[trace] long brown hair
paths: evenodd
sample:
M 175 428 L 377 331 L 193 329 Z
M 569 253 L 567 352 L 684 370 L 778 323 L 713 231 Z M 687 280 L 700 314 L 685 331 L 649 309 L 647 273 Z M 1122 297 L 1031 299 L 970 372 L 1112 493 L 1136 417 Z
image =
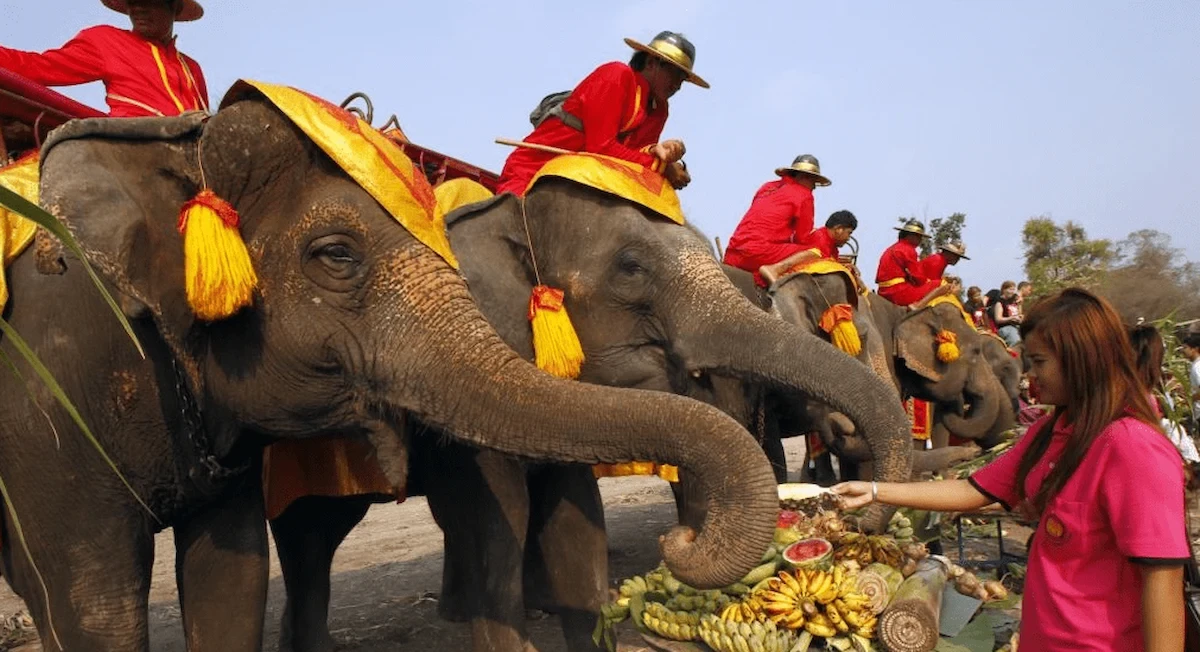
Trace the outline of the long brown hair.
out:
M 1129 334 L 1135 357 L 1135 362 L 1139 375 L 1149 392 L 1157 390 L 1162 382 L 1163 376 L 1164 341 L 1159 331 L 1155 326 L 1148 324 L 1140 324 L 1130 329 Z
M 1068 288 L 1036 303 L 1024 316 L 1020 329 L 1022 340 L 1036 335 L 1059 362 L 1068 403 L 1057 407 L 1052 417 L 1035 433 L 1018 466 L 1017 487 L 1019 499 L 1025 500 L 1025 484 L 1030 471 L 1045 453 L 1050 443 L 1055 423 L 1061 418 L 1074 427 L 1060 459 L 1030 500 L 1033 513 L 1040 516 L 1049 502 L 1063 487 L 1078 467 L 1097 437 L 1110 423 L 1128 415 L 1162 431 L 1136 367 L 1128 333 L 1116 311 L 1105 299 L 1080 288 Z

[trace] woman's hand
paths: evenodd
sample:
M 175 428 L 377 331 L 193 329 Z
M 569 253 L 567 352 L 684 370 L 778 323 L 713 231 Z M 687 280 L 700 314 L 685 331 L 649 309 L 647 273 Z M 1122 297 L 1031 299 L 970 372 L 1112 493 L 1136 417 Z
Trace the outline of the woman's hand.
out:
M 853 509 L 870 504 L 873 500 L 872 484 L 870 482 L 856 481 L 851 481 L 838 484 L 831 487 L 831 492 L 839 497 L 842 509 Z

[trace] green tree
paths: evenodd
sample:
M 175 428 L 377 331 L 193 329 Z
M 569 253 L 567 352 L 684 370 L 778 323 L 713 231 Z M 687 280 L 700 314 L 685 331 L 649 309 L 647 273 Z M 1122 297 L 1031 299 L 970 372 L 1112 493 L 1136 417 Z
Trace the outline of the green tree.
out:
M 1151 229 L 1143 229 L 1132 233 L 1117 245 L 1117 263 L 1109 273 L 1099 289 L 1114 305 L 1124 318 L 1132 323 L 1138 319 L 1158 320 L 1171 315 L 1182 321 L 1200 317 L 1200 266 L 1187 260 L 1182 250 L 1172 246 L 1170 235 Z
M 1078 286 L 1094 289 L 1104 281 L 1107 273 L 1117 258 L 1117 253 L 1111 241 L 1104 239 L 1089 239 L 1085 228 L 1069 220 L 1060 226 L 1051 219 L 1043 216 L 1028 219 L 1023 228 L 1022 237 L 1025 260 L 1025 270 L 1027 278 L 1033 285 L 1036 296 L 1043 296 L 1069 286 Z
M 965 226 L 966 213 L 956 212 L 945 218 L 933 218 L 927 225 L 927 231 L 932 237 L 928 239 L 924 239 L 918 248 L 922 256 L 929 255 L 942 245 L 949 242 L 962 240 L 962 231 Z M 898 222 L 902 225 L 910 219 L 918 219 L 914 217 L 899 217 Z

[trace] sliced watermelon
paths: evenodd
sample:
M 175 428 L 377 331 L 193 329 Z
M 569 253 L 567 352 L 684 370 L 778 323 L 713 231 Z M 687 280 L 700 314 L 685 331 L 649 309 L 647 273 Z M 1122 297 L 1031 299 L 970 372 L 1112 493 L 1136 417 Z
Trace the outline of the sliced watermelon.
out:
M 797 541 L 786 547 L 781 554 L 785 564 L 791 568 L 812 567 L 821 565 L 830 559 L 833 549 L 831 542 L 822 538 L 810 538 Z

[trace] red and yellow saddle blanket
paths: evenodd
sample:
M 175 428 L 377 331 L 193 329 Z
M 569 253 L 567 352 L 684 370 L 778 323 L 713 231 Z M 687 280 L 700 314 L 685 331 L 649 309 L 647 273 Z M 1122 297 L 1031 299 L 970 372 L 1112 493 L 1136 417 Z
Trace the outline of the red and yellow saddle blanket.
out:
M 933 427 L 933 404 L 923 400 L 909 397 L 904 403 L 905 411 L 910 420 L 913 439 L 922 440 L 929 440 L 931 436 Z

